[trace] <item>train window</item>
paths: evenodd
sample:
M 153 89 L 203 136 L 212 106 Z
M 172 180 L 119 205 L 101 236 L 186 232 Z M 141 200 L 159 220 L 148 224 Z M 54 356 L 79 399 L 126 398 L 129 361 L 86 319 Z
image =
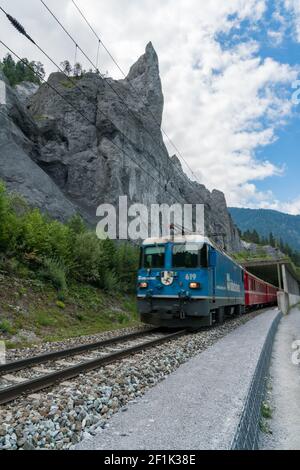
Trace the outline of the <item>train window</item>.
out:
M 208 254 L 207 245 L 202 245 L 191 243 L 186 244 L 177 244 L 173 246 L 173 267 L 178 268 L 197 268 L 201 263 L 201 266 L 207 267 L 208 259 Z
M 202 248 L 200 250 L 200 266 L 206 268 L 210 267 L 209 266 L 209 248 L 207 244 L 204 244 Z
M 165 247 L 163 246 L 152 246 L 148 247 L 145 247 L 144 252 L 144 267 L 148 269 L 151 268 L 163 268 L 165 264 Z

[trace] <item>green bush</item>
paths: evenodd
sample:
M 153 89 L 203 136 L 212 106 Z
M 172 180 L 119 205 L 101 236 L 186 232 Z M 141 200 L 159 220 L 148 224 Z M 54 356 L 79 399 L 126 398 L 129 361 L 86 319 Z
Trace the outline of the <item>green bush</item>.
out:
M 66 296 L 66 295 L 65 291 L 58 291 L 57 298 L 58 301 L 65 302 Z
M 116 244 L 113 240 L 99 240 L 94 232 L 88 230 L 80 216 L 76 215 L 66 224 L 50 219 L 41 213 L 39 209 L 30 209 L 23 199 L 16 195 L 8 195 L 3 184 L 0 183 L 0 253 L 3 253 L 1 264 L 2 269 L 14 273 L 22 272 L 25 276 L 31 270 L 38 271 L 38 277 L 51 281 L 63 297 L 67 284 L 67 279 L 93 284 L 108 291 L 119 290 L 126 292 L 134 291 L 135 285 L 135 280 L 138 263 L 138 249 L 127 243 Z M 64 302 L 64 297 L 58 299 Z
M 8 253 L 12 253 L 16 250 L 17 242 L 21 235 L 22 229 L 22 225 L 21 221 L 13 210 L 11 202 L 11 199 L 7 196 L 4 185 L 0 181 L 0 252 Z
M 103 288 L 108 292 L 115 292 L 119 290 L 120 288 L 119 281 L 117 275 L 112 271 L 108 271 L 104 273 L 103 278 Z
M 71 231 L 72 232 L 75 234 L 81 234 L 85 232 L 86 231 L 86 227 L 83 220 L 80 216 L 79 214 L 75 214 L 68 222 L 67 225 Z
M 83 233 L 79 233 L 75 238 L 73 248 L 73 257 L 75 269 L 74 270 L 74 277 L 81 281 L 94 282 L 100 282 L 101 278 L 100 269 L 100 265 L 102 252 L 101 247 L 101 243 L 95 234 L 91 232 L 85 232 Z
M 66 270 L 61 261 L 54 259 L 48 258 L 44 258 L 42 262 L 43 267 L 38 274 L 40 278 L 50 281 L 57 290 L 62 291 L 66 290 L 67 286 L 66 277 Z
M 39 311 L 35 312 L 35 321 L 36 325 L 43 327 L 50 327 L 55 325 L 56 321 L 56 320 L 51 312 L 50 312 Z
M 23 244 L 22 249 L 27 253 L 35 253 L 39 256 L 56 257 L 61 260 L 67 265 L 71 262 L 71 247 L 70 240 L 71 234 L 69 228 L 57 221 L 48 220 L 37 208 L 24 215 L 23 220 Z
M 5 319 L 0 322 L 0 331 L 3 333 L 14 334 L 15 332 L 15 331 L 11 324 L 8 320 Z
M 120 279 L 120 283 L 123 291 L 128 292 L 132 291 L 135 287 L 136 277 L 136 273 L 138 268 L 139 256 L 139 252 L 138 248 L 133 246 L 128 243 L 122 243 L 118 248 L 115 255 L 116 263 L 116 271 Z

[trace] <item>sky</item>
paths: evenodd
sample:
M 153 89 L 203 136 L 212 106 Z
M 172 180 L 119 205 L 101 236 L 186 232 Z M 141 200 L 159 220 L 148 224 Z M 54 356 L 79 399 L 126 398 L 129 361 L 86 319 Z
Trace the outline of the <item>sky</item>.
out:
M 299 153 L 300 131 L 300 28 L 300 0 L 75 0 L 125 72 L 144 52 L 147 43 L 151 40 L 158 54 L 165 102 L 163 126 L 199 181 L 211 190 L 215 188 L 224 191 L 229 206 L 273 209 L 300 215 L 300 162 Z M 53 19 L 40 0 L 0 0 L 0 5 L 20 22 L 41 47 L 58 63 L 66 59 L 75 60 L 75 46 Z M 72 34 L 78 43 L 95 62 L 97 54 L 97 40 L 76 10 L 71 0 L 44 0 Z M 37 48 L 16 32 L 0 11 L 0 39 L 20 55 L 43 63 L 48 73 L 56 70 Z M 122 75 L 101 47 L 99 65 L 100 71 L 118 79 Z M 79 53 L 77 59 L 87 68 L 91 67 Z M 6 49 L 0 44 L 0 58 L 6 54 Z M 166 142 L 171 156 L 177 152 Z M 190 175 L 190 169 L 182 162 L 184 170 Z

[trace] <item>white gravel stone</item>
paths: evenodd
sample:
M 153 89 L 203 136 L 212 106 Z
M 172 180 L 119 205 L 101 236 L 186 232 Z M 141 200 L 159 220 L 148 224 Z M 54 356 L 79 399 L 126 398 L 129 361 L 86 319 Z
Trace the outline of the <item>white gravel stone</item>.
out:
M 58 449 L 67 449 L 82 440 L 84 434 L 98 432 L 102 428 L 108 426 L 107 421 L 119 410 L 126 411 L 130 402 L 136 402 L 149 388 L 153 387 L 190 358 L 203 351 L 230 332 L 256 316 L 258 312 L 254 312 L 231 320 L 223 325 L 208 329 L 204 329 L 198 333 L 186 335 L 148 350 L 128 357 L 102 368 L 87 373 L 68 381 L 68 387 L 61 383 L 49 390 L 42 391 L 38 394 L 31 395 L 20 398 L 9 404 L 0 407 L 0 449 L 9 448 L 29 449 L 33 448 Z M 74 339 L 58 343 L 49 343 L 33 349 L 10 352 L 10 360 L 38 354 L 52 350 L 104 339 L 137 331 L 131 328 L 117 332 L 115 331 L 99 335 Z M 17 438 L 10 439 L 5 426 L 18 430 Z

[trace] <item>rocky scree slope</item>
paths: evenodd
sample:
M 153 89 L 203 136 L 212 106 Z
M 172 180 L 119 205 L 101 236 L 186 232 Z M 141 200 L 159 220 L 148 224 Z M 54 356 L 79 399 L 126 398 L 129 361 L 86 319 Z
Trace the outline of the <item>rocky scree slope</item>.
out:
M 210 192 L 202 185 L 190 180 L 184 172 L 176 155 L 170 157 L 163 141 L 160 125 L 162 120 L 164 102 L 157 54 L 150 42 L 143 56 L 132 66 L 126 79 L 116 81 L 93 73 L 88 73 L 76 80 L 77 86 L 72 84 L 62 73 L 53 73 L 47 82 L 86 116 L 88 121 L 44 83 L 37 91 L 26 84 L 15 90 L 11 89 L 6 81 L 7 105 L 0 105 L 0 178 L 4 180 L 9 190 L 22 194 L 32 206 L 37 206 L 59 220 L 66 220 L 77 211 L 91 224 L 96 224 L 96 208 L 103 203 L 117 204 L 120 195 L 127 195 L 130 203 L 142 203 L 148 206 L 153 203 L 167 203 L 206 204 L 206 221 L 208 233 L 222 233 L 225 239 L 226 248 L 231 251 L 239 251 L 241 247 L 238 233 L 228 212 L 224 195 L 219 191 Z M 0 80 L 5 81 L 5 77 L 0 73 Z

